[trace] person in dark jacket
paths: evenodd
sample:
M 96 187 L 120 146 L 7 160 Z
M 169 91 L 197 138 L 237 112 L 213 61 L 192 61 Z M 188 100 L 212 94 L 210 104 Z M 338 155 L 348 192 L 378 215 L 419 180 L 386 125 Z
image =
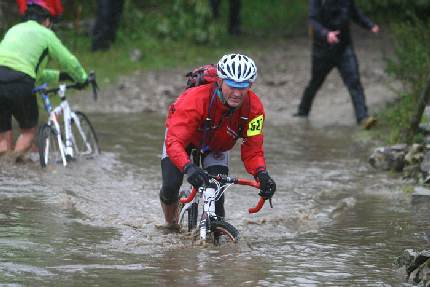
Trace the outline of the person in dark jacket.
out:
M 92 40 L 92 51 L 101 51 L 108 50 L 116 38 L 116 34 L 119 24 L 124 4 L 124 0 L 97 0 L 97 12 L 96 21 L 93 29 Z
M 379 33 L 379 27 L 366 17 L 356 6 L 353 0 L 309 0 L 309 20 L 312 39 L 313 37 L 312 56 L 312 69 L 311 78 L 304 92 L 297 113 L 293 116 L 306 117 L 309 115 L 314 97 L 324 81 L 329 72 L 335 67 L 339 70 L 343 81 L 347 87 L 350 95 L 355 112 L 357 123 L 367 130 L 376 124 L 376 119 L 368 115 L 364 92 L 360 79 L 358 63 L 356 55 L 354 51 L 350 31 L 350 22 L 353 21 L 362 27 L 375 33 Z

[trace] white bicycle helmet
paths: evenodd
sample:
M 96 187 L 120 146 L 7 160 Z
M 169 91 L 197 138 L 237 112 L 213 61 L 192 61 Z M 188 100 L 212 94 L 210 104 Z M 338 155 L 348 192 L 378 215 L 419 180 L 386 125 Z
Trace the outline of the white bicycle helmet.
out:
M 247 82 L 254 82 L 257 77 L 257 68 L 253 60 L 245 55 L 237 54 L 227 54 L 222 57 L 219 61 L 217 65 L 217 73 L 218 77 L 224 80 L 230 80 L 238 83 Z

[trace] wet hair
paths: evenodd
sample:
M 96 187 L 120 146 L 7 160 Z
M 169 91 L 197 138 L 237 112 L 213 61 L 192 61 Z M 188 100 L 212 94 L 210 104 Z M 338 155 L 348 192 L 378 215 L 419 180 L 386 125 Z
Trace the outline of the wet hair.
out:
M 49 11 L 42 7 L 38 5 L 34 4 L 30 5 L 28 5 L 27 9 L 23 18 L 25 20 L 23 21 L 34 20 L 40 23 L 44 21 L 48 18 L 52 20 L 52 16 L 50 15 Z

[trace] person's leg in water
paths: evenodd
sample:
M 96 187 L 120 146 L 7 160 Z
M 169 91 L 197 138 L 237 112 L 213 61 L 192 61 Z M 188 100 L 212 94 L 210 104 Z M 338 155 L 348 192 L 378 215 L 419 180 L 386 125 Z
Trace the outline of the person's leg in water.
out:
M 212 175 L 220 175 L 218 174 L 228 175 L 228 167 L 220 165 L 214 165 L 206 168 L 207 172 Z M 222 218 L 226 217 L 225 216 L 225 214 L 224 203 L 225 195 L 223 194 L 215 203 L 215 209 L 216 215 Z
M 4 91 L 3 86 L 0 86 L 0 155 L 2 155 L 13 150 L 13 145 L 12 120 L 12 114 L 10 106 L 10 102 L 6 95 L 8 91 Z
M 25 129 L 21 129 L 21 133 L 18 138 L 15 146 L 14 151 L 16 154 L 16 160 L 17 162 L 22 161 L 22 159 L 26 152 L 31 148 L 37 131 L 37 127 L 32 127 L 34 128 Z
M 13 145 L 13 135 L 12 130 L 11 130 L 4 132 L 0 132 L 0 156 L 12 151 Z
M 294 116 L 299 117 L 307 117 L 310 112 L 314 98 L 316 94 L 322 85 L 327 76 L 334 66 L 334 61 L 330 60 L 324 51 L 319 51 L 314 46 L 312 54 L 312 59 L 311 78 L 308 84 L 303 93 L 298 109 L 297 113 L 294 114 Z
M 37 131 L 37 127 L 39 116 L 39 114 L 37 102 L 37 98 L 32 94 L 32 88 L 34 84 L 34 80 L 25 80 L 25 82 L 19 87 L 23 89 L 19 94 L 15 96 L 15 100 L 12 106 L 12 113 L 18 123 L 20 127 L 21 133 L 18 138 L 15 145 L 14 151 L 17 157 L 16 160 L 21 161 L 24 154 L 32 147 L 33 141 L 36 135 Z
M 228 175 L 229 170 L 228 166 L 229 162 L 229 152 L 224 152 L 214 153 L 212 152 L 208 154 L 203 158 L 203 165 L 204 169 L 208 171 L 208 173 L 214 175 L 223 174 Z M 222 195 L 219 199 L 215 204 L 215 211 L 217 216 L 224 218 L 225 214 L 224 203 L 225 195 Z
M 165 220 L 165 224 L 163 227 L 170 230 L 179 231 L 178 216 L 178 205 L 179 189 L 182 184 L 183 180 L 183 174 L 171 161 L 167 156 L 161 160 L 162 180 L 162 186 L 160 190 L 160 202 L 163 212 Z

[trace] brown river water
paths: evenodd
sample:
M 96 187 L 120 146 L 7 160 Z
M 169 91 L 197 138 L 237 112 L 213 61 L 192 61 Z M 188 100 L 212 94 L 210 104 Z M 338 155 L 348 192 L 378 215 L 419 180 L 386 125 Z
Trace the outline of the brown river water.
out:
M 256 191 L 243 188 L 231 188 L 226 195 L 227 220 L 238 228 L 242 239 L 237 245 L 221 247 L 194 245 L 185 235 L 165 234 L 154 226 L 163 222 L 158 196 L 160 181 L 160 158 L 165 119 L 157 113 L 115 114 L 89 114 L 98 133 L 103 153 L 98 159 L 73 162 L 69 166 L 42 170 L 36 161 L 13 166 L 7 159 L 0 160 L 0 286 L 401 286 L 404 281 L 404 273 L 392 265 L 404 248 L 422 248 L 430 246 L 424 232 L 428 230 L 429 207 L 424 204 L 412 205 L 410 196 L 402 191 L 402 181 L 390 174 L 374 172 L 366 160 L 372 146 L 355 140 L 356 128 L 334 126 L 316 127 L 305 121 L 266 125 L 265 145 L 269 170 L 277 182 L 278 190 L 273 201 L 274 209 L 267 206 L 258 214 L 249 215 L 246 210 L 257 202 Z M 246 177 L 237 148 L 232 153 L 231 174 Z

